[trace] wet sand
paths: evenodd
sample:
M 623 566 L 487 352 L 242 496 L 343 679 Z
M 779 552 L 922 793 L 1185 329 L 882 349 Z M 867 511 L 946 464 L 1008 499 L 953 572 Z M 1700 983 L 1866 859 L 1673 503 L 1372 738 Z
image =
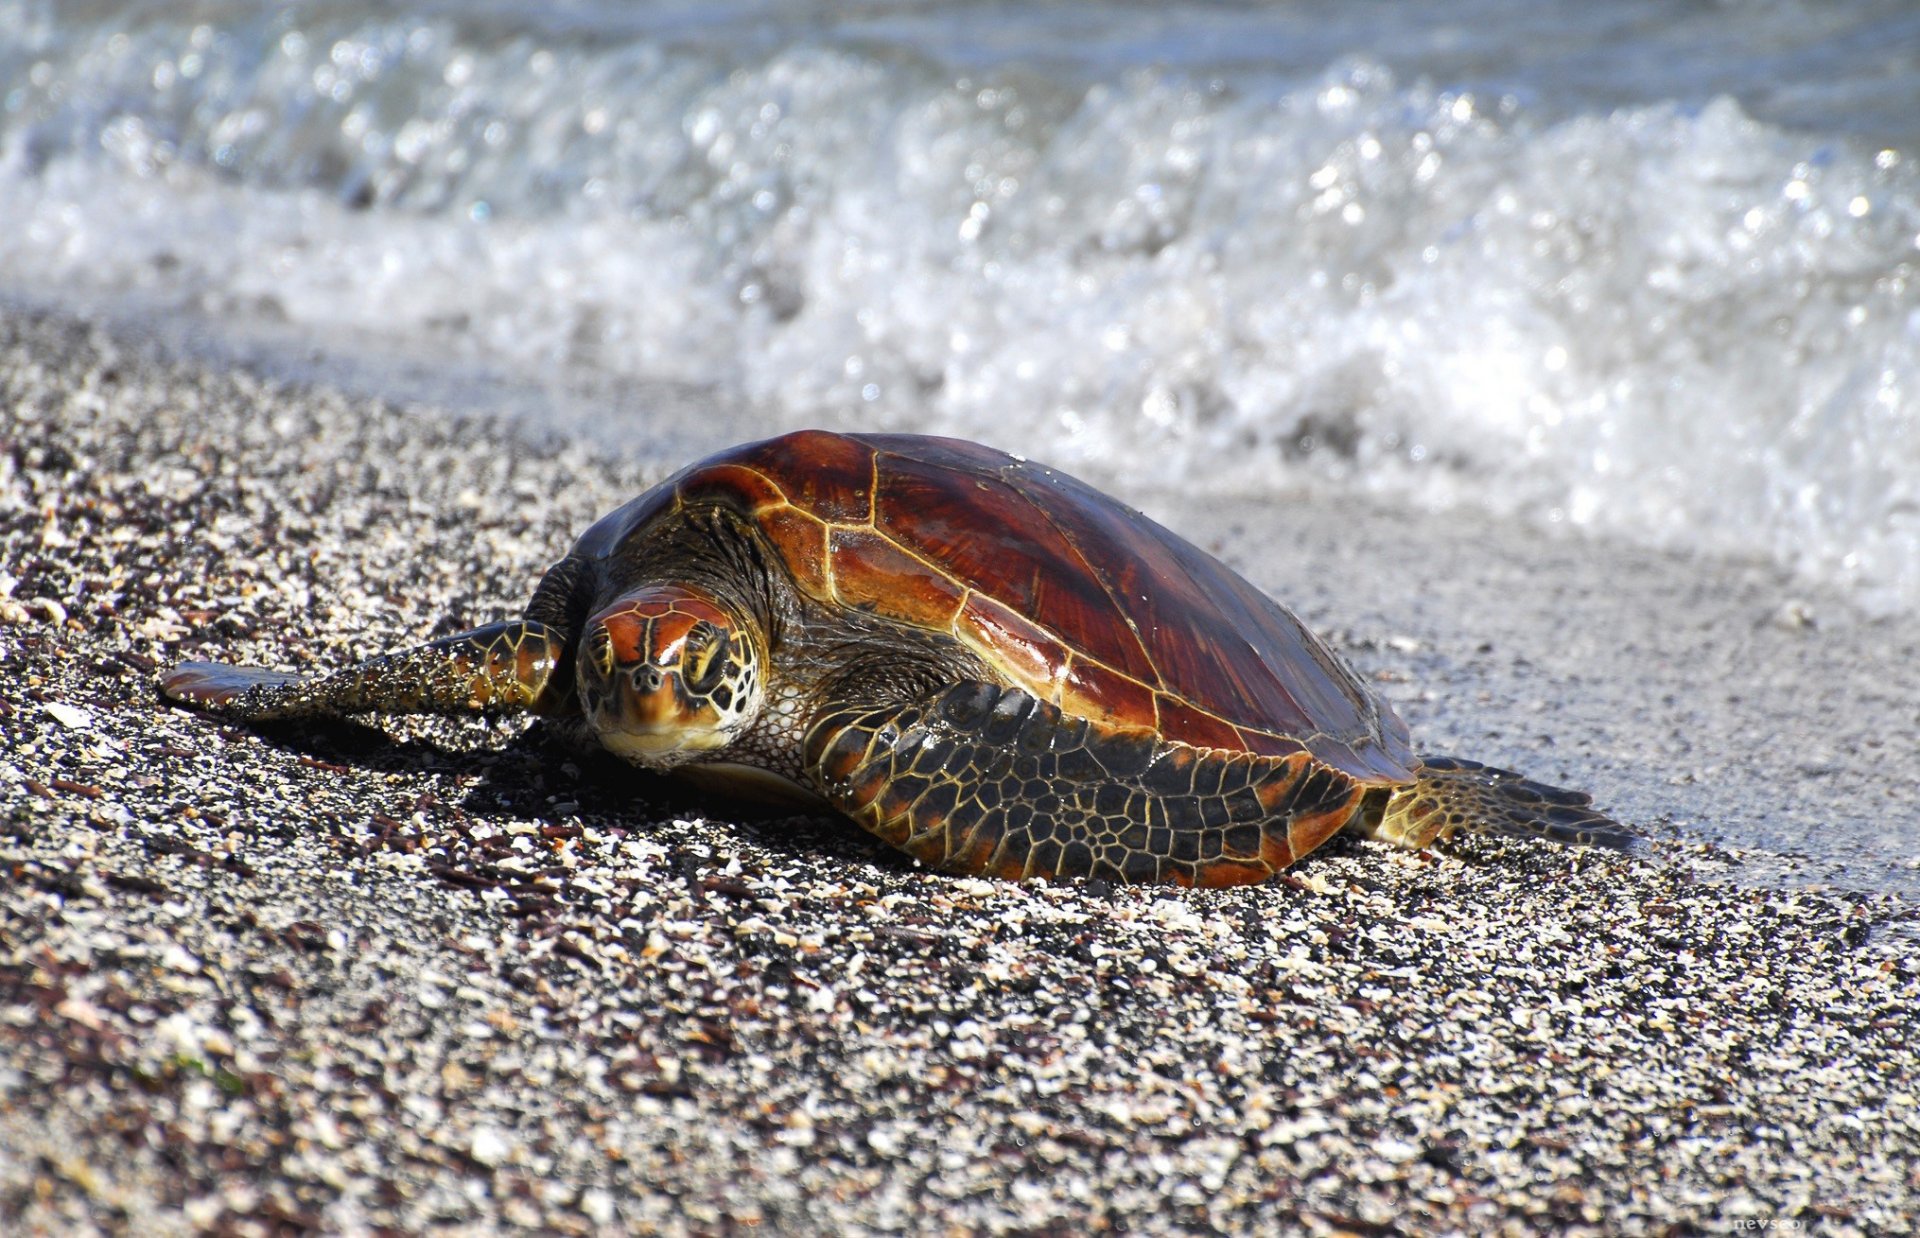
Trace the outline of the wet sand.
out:
M 368 1229 L 722 1232 L 1041 1231 L 1651 1232 L 1793 1218 L 1825 1234 L 1896 1231 L 1920 1211 L 1913 858 L 1920 658 L 1910 624 L 1867 622 L 1761 568 L 1551 538 L 1479 517 L 1128 493 L 1292 604 L 1393 697 L 1422 745 L 1585 787 L 1655 840 L 1648 859 L 1473 840 L 1430 855 L 1338 842 L 1267 887 L 1211 892 L 992 882 L 931 875 L 832 821 L 754 818 L 513 727 L 441 722 L 244 730 L 158 705 L 154 672 L 185 656 L 319 667 L 510 613 L 577 530 L 667 469 L 584 442 L 536 443 L 509 426 L 155 354 L 90 324 L 17 311 L 0 317 L 0 786 L 0 1229 L 29 1232 Z

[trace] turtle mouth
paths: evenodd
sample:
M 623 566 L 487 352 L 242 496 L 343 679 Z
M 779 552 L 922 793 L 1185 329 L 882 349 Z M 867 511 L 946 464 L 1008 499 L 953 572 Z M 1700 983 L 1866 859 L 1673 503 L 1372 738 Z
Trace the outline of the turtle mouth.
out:
M 683 729 L 646 731 L 620 730 L 601 725 L 598 731 L 601 743 L 609 751 L 631 762 L 655 769 L 666 769 L 683 764 L 703 753 L 725 747 L 731 738 L 718 732 L 698 733 Z
M 677 670 L 648 662 L 635 666 L 616 666 L 611 676 L 602 676 L 597 684 L 583 682 L 582 691 L 587 713 L 604 746 L 627 759 L 652 766 L 674 765 L 699 753 L 724 746 L 731 738 L 708 700 L 688 691 L 683 677 Z

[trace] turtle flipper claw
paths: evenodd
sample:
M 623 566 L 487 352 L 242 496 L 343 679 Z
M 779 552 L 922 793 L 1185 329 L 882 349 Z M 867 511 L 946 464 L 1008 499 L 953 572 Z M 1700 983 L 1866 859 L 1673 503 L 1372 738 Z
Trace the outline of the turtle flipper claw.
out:
M 244 699 L 256 689 L 265 689 L 255 697 L 271 696 L 271 691 L 301 681 L 300 675 L 257 668 L 202 662 L 185 662 L 165 674 L 159 681 L 160 693 L 170 702 L 217 713 L 232 713 L 241 716 L 264 716 L 246 709 Z

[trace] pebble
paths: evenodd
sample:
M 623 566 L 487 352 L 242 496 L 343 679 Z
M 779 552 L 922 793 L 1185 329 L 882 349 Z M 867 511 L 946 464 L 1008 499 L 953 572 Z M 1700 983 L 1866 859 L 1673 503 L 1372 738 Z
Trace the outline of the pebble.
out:
M 93 717 L 88 711 L 59 702 L 48 702 L 44 707 L 46 713 L 68 729 L 83 730 L 91 728 L 93 724 Z
M 475 1161 L 490 1168 L 497 1167 L 507 1160 L 512 1150 L 505 1136 L 492 1127 L 480 1127 L 473 1132 L 469 1145 L 469 1153 Z
M 773 1232 L 1524 1233 L 1719 1232 L 1768 1221 L 1832 1235 L 1899 1232 L 1920 1212 L 1920 1028 L 1911 903 L 1895 896 L 1736 882 L 1752 869 L 1725 849 L 1661 839 L 1646 860 L 1472 839 L 1430 856 L 1337 841 L 1272 886 L 1200 893 L 931 875 L 831 820 L 728 820 L 682 791 L 512 727 L 434 721 L 257 733 L 158 705 L 149 669 L 208 655 L 282 666 L 342 663 L 364 649 L 510 612 L 559 547 L 666 467 L 514 438 L 509 429 L 154 357 L 89 325 L 0 312 L 0 408 L 34 410 L 7 429 L 24 503 L 0 506 L 0 554 L 22 597 L 59 597 L 63 623 L 12 625 L 0 645 L 0 784 L 41 787 L 0 809 L 0 1226 L 5 1231 Z

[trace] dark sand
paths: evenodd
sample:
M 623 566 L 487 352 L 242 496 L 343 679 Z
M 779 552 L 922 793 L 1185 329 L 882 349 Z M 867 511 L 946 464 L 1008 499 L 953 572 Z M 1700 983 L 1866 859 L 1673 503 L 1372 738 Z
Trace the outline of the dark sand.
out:
M 445 723 L 244 731 L 158 705 L 153 673 L 183 656 L 318 667 L 509 613 L 577 530 L 666 469 L 578 444 L 538 447 L 504 427 L 155 355 L 82 323 L 14 311 L 0 325 L 0 1231 L 378 1229 L 724 1232 L 1043 1231 L 1690 1232 L 1773 1218 L 1823 1233 L 1901 1232 L 1920 1211 L 1920 1091 L 1913 891 L 1920 677 L 1911 623 L 1868 623 L 1760 568 L 1553 539 L 1472 516 L 1414 517 L 1326 500 L 1282 505 L 1127 494 L 1291 602 L 1393 696 L 1423 744 L 1584 787 L 1658 840 L 1647 859 L 1473 840 L 1432 856 L 1338 842 L 1268 887 L 1201 893 L 963 880 L 928 874 L 829 820 L 754 820 L 510 727 Z

